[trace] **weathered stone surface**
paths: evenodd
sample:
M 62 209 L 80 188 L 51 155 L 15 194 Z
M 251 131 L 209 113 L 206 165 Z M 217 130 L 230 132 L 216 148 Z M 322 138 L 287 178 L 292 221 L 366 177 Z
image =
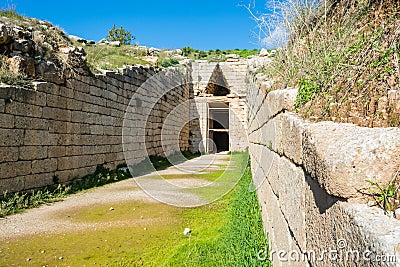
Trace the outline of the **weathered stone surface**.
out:
M 364 128 L 350 124 L 339 124 L 331 122 L 321 122 L 308 125 L 304 134 L 303 145 L 304 154 L 303 159 L 305 169 L 315 179 L 332 195 L 344 198 L 356 197 L 362 195 L 362 189 L 368 187 L 367 179 L 384 184 L 389 182 L 400 166 L 400 130 L 397 128 Z
M 34 160 L 47 158 L 47 147 L 35 146 L 21 146 L 23 147 L 19 147 L 19 152 L 17 152 L 19 160 Z
M 249 91 L 248 102 L 251 113 L 249 117 L 249 150 L 252 161 L 253 182 L 257 188 L 264 226 L 270 240 L 271 248 L 302 257 L 306 251 L 312 254 L 309 258 L 302 261 L 281 260 L 272 257 L 273 266 L 346 266 L 395 266 L 399 260 L 400 237 L 397 233 L 400 226 L 400 221 L 385 216 L 381 210 L 374 210 L 366 205 L 351 204 L 362 195 L 361 190 L 370 185 L 365 182 L 366 178 L 386 185 L 400 167 L 400 130 L 396 128 L 363 128 L 353 125 L 328 122 L 313 123 L 307 122 L 291 113 L 296 95 L 296 90 L 271 91 L 262 102 L 259 97 L 264 94 L 261 82 L 253 82 Z M 378 100 L 378 108 L 382 114 L 390 105 L 393 109 L 397 92 L 389 92 L 388 98 L 383 97 Z M 329 250 L 338 251 L 340 259 L 333 259 L 328 256 Z M 366 262 L 362 257 L 365 251 L 369 252 L 370 257 Z M 382 255 L 390 258 L 392 262 L 379 260 Z M 358 255 L 354 253 L 360 253 L 360 258 L 350 258 Z M 345 203 L 348 198 L 350 203 Z
M 8 30 L 6 26 L 4 24 L 0 24 L 0 44 L 4 44 L 8 42 L 9 38 Z
M 0 192 L 6 192 L 4 191 L 11 192 L 15 192 L 22 191 L 24 188 L 24 178 L 22 177 L 16 177 L 18 178 L 4 179 L 0 179 Z
M 155 68 L 158 64 L 158 57 L 152 56 L 147 56 L 143 57 L 143 60 L 148 61 L 151 66 L 155 66 Z
M 0 114 L 0 128 L 14 128 L 14 116 L 9 114 L 1 113 Z
M 284 155 L 296 164 L 301 165 L 303 162 L 303 136 L 304 132 L 307 128 L 308 123 L 298 117 L 294 114 L 290 113 L 284 113 L 278 116 L 273 120 L 277 122 L 273 129 L 269 129 L 269 131 L 273 130 L 276 135 L 276 150 L 279 154 Z
M 19 146 L 23 144 L 24 140 L 24 130 L 18 129 L 0 129 L 0 147 L 2 147 Z
M 12 57 L 7 60 L 10 71 L 11 71 L 16 74 L 24 73 L 30 77 L 34 77 L 36 74 L 35 64 L 34 60 L 30 57 L 26 57 L 17 55 Z
M 294 105 L 295 101 L 298 91 L 297 89 L 287 89 L 283 90 L 276 90 L 269 92 L 265 101 L 268 106 L 272 116 L 274 116 L 279 113 L 286 110 L 290 111 L 294 110 Z
M 45 61 L 41 61 L 37 66 L 36 68 L 36 72 L 39 77 L 41 77 L 47 81 L 52 82 L 56 84 L 63 84 L 65 81 L 63 77 L 62 76 L 61 70 L 58 69 L 56 65 L 52 62 Z

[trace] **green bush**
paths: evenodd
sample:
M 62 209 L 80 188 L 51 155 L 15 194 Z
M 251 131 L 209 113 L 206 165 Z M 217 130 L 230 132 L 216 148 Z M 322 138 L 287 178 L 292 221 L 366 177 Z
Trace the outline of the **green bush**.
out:
M 159 62 L 158 65 L 165 68 L 179 65 L 179 60 L 173 58 L 169 58 Z
M 192 48 L 188 46 L 183 48 L 182 49 L 183 55 L 187 57 L 195 53 L 195 50 Z
M 137 39 L 135 37 L 131 35 L 130 31 L 126 30 L 121 26 L 118 29 L 114 24 L 113 27 L 109 30 L 108 35 L 106 39 L 109 41 L 118 41 L 122 43 L 123 44 L 130 44 L 133 40 Z

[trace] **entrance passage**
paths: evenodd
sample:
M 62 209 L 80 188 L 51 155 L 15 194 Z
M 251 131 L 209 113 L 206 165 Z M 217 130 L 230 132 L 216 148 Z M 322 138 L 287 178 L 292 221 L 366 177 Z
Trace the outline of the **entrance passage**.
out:
M 208 128 L 208 132 L 209 138 L 214 142 L 209 142 L 207 150 L 209 152 L 216 152 L 229 151 L 230 146 L 229 145 L 229 105 L 222 102 L 218 102 L 216 103 L 209 103 L 208 114 L 209 112 Z
M 218 132 L 214 131 L 213 136 L 213 140 L 216 146 L 217 152 L 225 151 L 229 151 L 229 134 L 226 132 Z

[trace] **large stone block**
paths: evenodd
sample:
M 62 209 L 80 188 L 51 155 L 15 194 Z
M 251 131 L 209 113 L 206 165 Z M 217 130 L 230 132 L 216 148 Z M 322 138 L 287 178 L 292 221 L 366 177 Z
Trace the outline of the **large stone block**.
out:
M 7 114 L 3 113 L 0 113 L 0 128 L 14 128 L 14 115 Z
M 263 222 L 266 227 L 266 231 L 268 235 L 271 259 L 273 266 L 307 266 L 307 261 L 297 260 L 298 259 L 291 260 L 292 256 L 302 255 L 302 251 L 297 247 L 296 240 L 291 235 L 291 230 L 278 204 L 279 197 L 276 196 L 272 190 L 269 183 L 264 183 L 258 190 L 258 196 L 261 203 L 262 209 L 266 214 L 263 217 Z
M 57 169 L 57 159 L 53 158 L 51 159 L 33 160 L 32 163 L 32 174 L 47 173 L 50 175 L 50 174 L 55 172 Z
M 20 129 L 0 129 L 0 146 L 4 147 L 15 146 L 21 146 L 24 142 L 24 130 Z
M 5 148 L 0 148 L 0 163 L 8 162 L 13 161 L 17 161 L 18 159 L 18 154 L 19 148 L 17 147 L 9 147 Z
M 47 150 L 49 159 L 50 158 L 55 158 L 62 157 L 66 155 L 66 150 L 65 146 L 49 146 Z
M 291 160 L 297 164 L 301 165 L 303 161 L 303 135 L 308 123 L 303 120 L 294 114 L 288 112 L 278 115 L 276 118 L 277 123 L 275 124 L 274 128 L 267 128 L 266 131 L 274 131 L 276 134 L 276 147 L 274 147 L 279 154 L 284 155 Z
M 275 157 L 274 159 L 279 162 L 277 163 L 278 173 L 278 179 L 279 187 L 277 191 L 279 195 L 279 205 L 291 231 L 296 241 L 304 251 L 306 248 L 305 215 L 305 189 L 306 187 L 304 171 L 302 169 L 283 157 Z
M 5 111 L 5 100 L 4 99 L 0 99 L 0 113 L 4 113 Z
M 57 145 L 58 141 L 58 135 L 56 134 L 51 134 L 47 131 L 39 130 L 25 130 L 25 134 L 23 138 L 22 137 L 23 143 L 24 145 L 31 146 L 52 146 Z
M 12 162 L 0 163 L 0 179 L 4 179 L 8 178 L 17 177 L 22 175 L 26 175 L 31 173 L 31 162 L 29 161 L 19 161 L 15 162 Z
M 271 112 L 272 116 L 274 116 L 279 113 L 286 110 L 286 111 L 290 111 L 294 110 L 294 105 L 295 101 L 298 91 L 297 89 L 286 89 L 284 90 L 276 90 L 269 92 L 266 98 L 265 102 Z
M 0 193 L 2 194 L 5 192 L 10 193 L 22 191 L 24 188 L 24 178 L 22 177 L 14 177 L 16 178 L 6 179 L 0 179 Z
M 24 190 L 34 189 L 41 188 L 54 184 L 53 179 L 54 174 L 50 173 L 41 173 L 43 174 L 38 174 L 28 175 L 23 177 L 24 181 Z
M 38 118 L 42 116 L 42 107 L 30 104 L 19 102 L 14 101 L 14 102 L 7 104 L 5 108 L 5 113 L 16 115 L 31 117 L 38 117 Z
M 67 100 L 69 100 L 69 99 L 64 97 L 50 94 L 48 94 L 47 97 L 47 106 L 50 107 L 54 107 L 64 109 L 67 107 Z
M 387 184 L 396 173 L 400 165 L 400 159 L 399 155 L 400 147 L 400 129 L 396 128 L 364 128 L 349 124 L 339 124 L 331 122 L 321 122 L 308 125 L 303 138 L 303 160 L 306 171 L 325 188 L 328 193 L 332 195 L 344 198 L 348 198 L 362 196 L 363 189 L 370 185 L 364 181 L 367 179 L 384 184 Z
M 29 160 L 42 159 L 47 158 L 47 147 L 43 146 L 20 146 L 19 149 L 18 155 L 20 160 Z
M 15 116 L 15 128 L 20 129 L 39 130 L 48 130 L 49 126 L 49 120 L 41 118 L 37 118 L 21 116 Z
M 49 107 L 44 107 L 43 110 L 43 118 L 57 120 L 63 121 L 67 121 L 67 122 L 71 121 L 71 111 L 65 109 Z

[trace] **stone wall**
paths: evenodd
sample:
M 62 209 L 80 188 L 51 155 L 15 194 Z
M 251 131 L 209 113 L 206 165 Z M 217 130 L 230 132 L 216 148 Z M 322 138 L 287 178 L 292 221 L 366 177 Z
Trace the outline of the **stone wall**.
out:
M 208 108 L 210 103 L 224 103 L 228 105 L 230 109 L 229 118 L 230 130 L 229 128 L 230 151 L 243 151 L 248 147 L 247 136 L 247 121 L 246 86 L 247 60 L 239 59 L 232 62 L 210 62 L 203 60 L 194 61 L 191 65 L 191 71 L 192 91 L 190 108 L 191 112 L 190 135 L 191 151 L 200 151 L 206 147 L 206 143 L 209 138 L 207 121 L 208 119 Z M 208 85 L 213 83 L 228 88 L 230 93 L 223 97 L 210 95 L 206 90 Z M 211 143 L 208 147 L 212 147 Z
M 400 222 L 383 214 L 382 209 L 367 206 L 363 189 L 370 185 L 364 181 L 368 179 L 382 183 L 388 183 L 400 166 L 400 128 L 362 128 L 354 125 L 329 122 L 310 123 L 298 117 L 293 111 L 297 90 L 293 89 L 274 91 L 267 94 L 265 89 L 267 83 L 253 80 L 250 84 L 247 97 L 249 106 L 249 150 L 252 162 L 252 171 L 260 202 L 265 230 L 269 237 L 272 254 L 273 266 L 396 266 L 400 260 Z M 306 252 L 311 255 L 304 259 Z
M 242 59 L 235 62 L 209 62 L 205 60 L 198 60 L 192 63 L 191 72 L 192 81 L 193 85 L 193 91 L 195 96 L 196 96 L 204 92 L 206 88 L 209 83 L 213 73 L 216 69 L 218 65 L 223 74 L 224 78 L 227 83 L 228 89 L 233 93 L 240 96 L 245 96 L 246 92 L 246 77 L 248 61 Z
M 0 89 L 0 193 L 27 190 L 53 184 L 55 176 L 62 183 L 93 172 L 97 164 L 104 164 L 115 169 L 117 164 L 125 162 L 122 141 L 122 130 L 125 113 L 129 104 L 134 110 L 130 119 L 138 124 L 147 122 L 147 128 L 143 127 L 147 135 L 146 142 L 139 142 L 138 138 L 133 138 L 131 142 L 138 152 L 135 156 L 135 162 L 140 162 L 147 154 L 151 155 L 155 154 L 164 155 L 160 134 L 166 115 L 181 103 L 188 100 L 189 91 L 186 81 L 186 70 L 170 69 L 158 73 L 154 68 L 134 67 L 91 77 L 80 75 L 68 79 L 63 86 L 50 83 L 37 83 L 34 89 L 28 89 L 4 86 Z M 168 155 L 176 147 L 188 150 L 188 129 L 183 127 L 176 129 L 170 127 L 165 133 L 165 139 L 174 140 L 169 136 L 179 136 L 178 145 L 174 146 L 166 142 Z M 186 109 L 179 109 L 175 116 L 188 121 L 188 105 Z M 147 83 L 154 75 L 164 77 L 156 82 Z M 133 131 L 126 135 L 134 135 Z M 148 113 L 146 107 L 151 108 Z

